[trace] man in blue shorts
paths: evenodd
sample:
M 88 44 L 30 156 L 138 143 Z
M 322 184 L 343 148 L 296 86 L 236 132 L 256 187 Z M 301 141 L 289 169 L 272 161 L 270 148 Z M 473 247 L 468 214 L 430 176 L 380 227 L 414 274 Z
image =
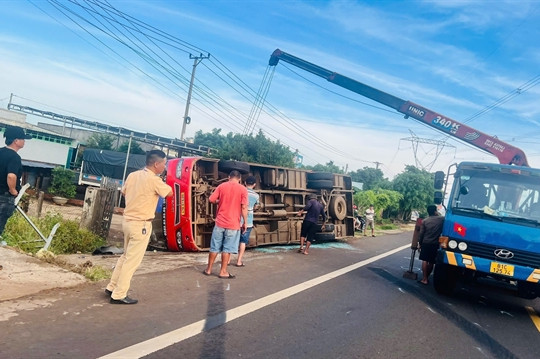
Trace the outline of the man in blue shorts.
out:
M 221 269 L 218 277 L 224 279 L 231 279 L 236 277 L 227 271 L 227 268 L 231 253 L 237 253 L 239 246 L 240 233 L 246 230 L 248 197 L 246 188 L 240 183 L 241 179 L 241 175 L 237 170 L 233 170 L 229 175 L 229 180 L 219 185 L 209 197 L 209 201 L 218 205 L 214 228 L 212 234 L 207 267 L 202 273 L 206 275 L 211 275 L 213 263 L 217 257 L 218 253 L 221 253 Z M 243 225 L 239 220 L 243 218 Z

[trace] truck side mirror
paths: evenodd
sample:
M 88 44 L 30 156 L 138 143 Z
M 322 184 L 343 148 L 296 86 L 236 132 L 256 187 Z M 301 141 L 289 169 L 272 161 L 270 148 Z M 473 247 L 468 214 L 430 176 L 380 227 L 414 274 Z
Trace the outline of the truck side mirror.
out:
M 435 191 L 434 196 L 434 203 L 438 205 L 441 204 L 442 204 L 443 199 L 443 195 L 441 191 Z
M 442 189 L 444 184 L 445 174 L 443 171 L 436 171 L 435 173 L 434 184 L 434 188 L 438 190 L 440 190 Z
M 461 186 L 460 189 L 460 194 L 463 195 L 467 195 L 469 192 L 469 188 L 466 186 Z

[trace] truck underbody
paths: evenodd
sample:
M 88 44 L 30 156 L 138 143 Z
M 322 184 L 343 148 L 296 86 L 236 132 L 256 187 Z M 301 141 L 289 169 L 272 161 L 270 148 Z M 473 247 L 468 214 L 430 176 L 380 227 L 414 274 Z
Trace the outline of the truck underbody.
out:
M 209 250 L 212 231 L 217 207 L 209 201 L 209 196 L 219 184 L 227 181 L 230 171 L 237 170 L 242 174 L 243 179 L 252 174 L 257 180 L 255 190 L 259 195 L 260 206 L 254 213 L 254 224 L 248 247 L 276 244 L 299 243 L 302 218 L 296 215 L 306 204 L 310 195 L 315 193 L 329 215 L 325 232 L 318 232 L 315 239 L 321 241 L 354 235 L 354 222 L 352 204 L 352 182 L 349 176 L 322 172 L 313 172 L 305 170 L 234 161 L 226 161 L 208 158 L 184 158 L 169 161 L 166 181 L 173 189 L 173 197 L 165 201 L 162 213 L 156 216 L 153 224 L 154 232 L 151 242 L 151 246 L 165 249 L 191 251 Z

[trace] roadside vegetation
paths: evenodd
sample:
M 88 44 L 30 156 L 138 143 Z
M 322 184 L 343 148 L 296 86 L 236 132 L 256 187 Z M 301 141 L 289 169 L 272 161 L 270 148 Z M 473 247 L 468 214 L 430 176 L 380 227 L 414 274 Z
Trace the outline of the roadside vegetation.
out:
M 54 236 L 48 251 L 42 249 L 45 243 L 21 214 L 17 212 L 8 220 L 2 237 L 6 242 L 8 246 L 18 249 L 19 251 L 31 254 L 45 261 L 80 274 L 93 281 L 109 278 L 111 274 L 110 270 L 105 269 L 99 266 L 95 266 L 89 261 L 81 265 L 75 265 L 57 257 L 58 254 L 86 253 L 91 253 L 97 248 L 105 244 L 104 239 L 85 229 L 79 229 L 79 223 L 73 220 L 66 220 L 59 214 L 47 214 L 41 218 L 30 217 L 32 221 L 44 236 L 48 236 L 56 223 L 61 223 Z
M 56 256 L 53 252 L 41 249 L 34 255 L 43 261 L 60 267 L 65 269 L 82 275 L 86 278 L 92 281 L 98 281 L 111 278 L 112 271 L 101 266 L 96 266 L 89 260 L 81 264 L 73 264 L 66 260 Z
M 104 239 L 85 229 L 79 229 L 79 223 L 73 220 L 66 220 L 59 214 L 53 214 L 47 213 L 44 217 L 40 218 L 30 217 L 33 223 L 36 225 L 43 235 L 47 237 L 56 223 L 60 223 L 60 226 L 56 232 L 50 246 L 49 250 L 56 254 L 85 253 L 90 253 L 105 243 Z M 43 247 L 44 242 L 23 216 L 16 212 L 7 222 L 3 236 L 8 245 L 15 247 L 25 252 L 34 254 Z

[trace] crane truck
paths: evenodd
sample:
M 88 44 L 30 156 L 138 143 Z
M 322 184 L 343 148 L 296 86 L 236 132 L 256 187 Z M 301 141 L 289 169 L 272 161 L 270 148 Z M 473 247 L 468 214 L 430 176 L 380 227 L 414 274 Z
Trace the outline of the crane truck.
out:
M 445 218 L 439 245 L 433 280 L 436 291 L 441 294 L 452 294 L 459 279 L 465 279 L 489 282 L 496 281 L 512 288 L 520 297 L 532 299 L 540 296 L 540 169 L 530 168 L 525 153 L 520 149 L 450 118 L 412 102 L 404 100 L 350 78 L 324 68 L 277 49 L 272 53 L 268 66 L 275 66 L 282 61 L 321 77 L 332 83 L 382 104 L 435 129 L 497 157 L 499 163 L 467 162 L 451 165 L 446 174 L 440 170 L 435 176 L 435 188 L 440 191 L 436 191 L 435 202 L 444 202 L 443 195 L 446 191 L 449 177 L 454 176 L 447 200 Z

